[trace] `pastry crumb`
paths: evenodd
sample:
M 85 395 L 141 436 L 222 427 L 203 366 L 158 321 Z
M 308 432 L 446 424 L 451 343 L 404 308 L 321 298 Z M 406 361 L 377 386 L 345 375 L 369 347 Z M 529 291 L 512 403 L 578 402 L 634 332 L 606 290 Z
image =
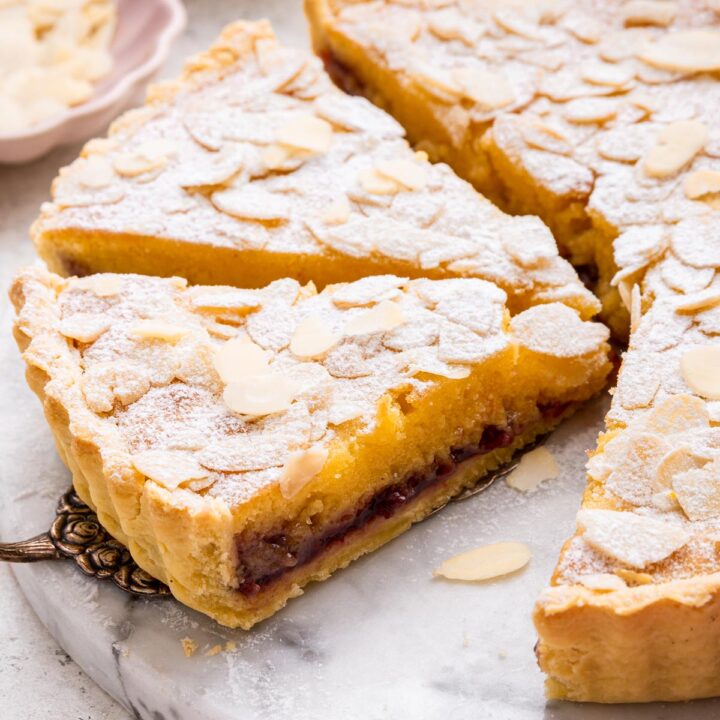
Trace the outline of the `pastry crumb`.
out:
M 198 649 L 198 643 L 189 637 L 181 638 L 181 643 L 185 656 L 188 658 L 192 657 Z

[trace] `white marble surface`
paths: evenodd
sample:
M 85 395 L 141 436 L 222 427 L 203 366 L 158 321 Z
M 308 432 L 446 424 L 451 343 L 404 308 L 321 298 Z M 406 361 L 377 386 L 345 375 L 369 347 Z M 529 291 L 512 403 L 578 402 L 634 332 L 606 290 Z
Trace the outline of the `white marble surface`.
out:
M 720 702 L 626 708 L 546 704 L 532 650 L 534 637 L 529 614 L 536 594 L 548 578 L 559 546 L 571 529 L 583 482 L 583 450 L 591 445 L 600 425 L 605 402 L 599 401 L 562 428 L 548 443 L 563 469 L 562 476 L 531 496 L 521 495 L 500 483 L 481 495 L 449 507 L 399 539 L 292 602 L 288 608 L 250 633 L 227 630 L 173 602 L 133 601 L 111 586 L 88 580 L 68 564 L 47 563 L 14 567 L 16 580 L 57 645 L 34 616 L 8 569 L 0 566 L 0 717 L 4 720 L 67 719 L 218 720 L 418 719 L 581 720 L 676 718 L 698 720 L 720 716 Z M 22 366 L 10 336 L 8 303 L 3 296 L 0 306 L 0 469 L 0 537 L 9 540 L 46 529 L 59 491 L 68 487 L 69 475 L 56 456 L 38 404 L 24 384 Z M 74 156 L 78 148 L 67 148 L 29 167 L 0 169 L 0 284 L 6 288 L 15 267 L 34 259 L 25 233 L 58 167 Z M 238 16 L 270 15 L 284 40 L 306 44 L 299 0 L 210 2 L 189 2 L 190 30 L 177 46 L 166 75 L 175 73 L 183 56 L 206 45 L 226 21 Z M 452 553 L 497 540 L 523 540 L 533 547 L 534 558 L 525 572 L 485 585 L 455 585 L 432 579 L 432 569 Z M 237 651 L 208 657 L 204 654 L 211 646 L 234 640 Z M 183 656 L 180 639 L 190 636 L 201 648 L 193 658 Z M 77 666 L 120 702 L 111 701 Z

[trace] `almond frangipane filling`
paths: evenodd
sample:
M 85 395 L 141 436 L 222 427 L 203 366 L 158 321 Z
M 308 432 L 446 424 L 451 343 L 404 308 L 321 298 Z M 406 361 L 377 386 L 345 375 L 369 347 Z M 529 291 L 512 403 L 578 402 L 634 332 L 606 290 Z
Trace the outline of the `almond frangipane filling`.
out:
M 247 627 L 277 610 L 302 585 L 333 570 L 403 530 L 572 411 L 582 401 L 601 388 L 609 369 L 606 327 L 582 320 L 577 311 L 560 303 L 542 304 L 510 317 L 504 291 L 481 279 L 416 280 L 386 275 L 328 287 L 321 293 L 286 278 L 259 290 L 193 286 L 183 280 L 131 275 L 104 275 L 64 280 L 36 268 L 20 274 L 12 293 L 18 309 L 17 334 L 31 369 L 42 371 L 46 407 L 62 407 L 64 421 L 81 440 L 68 449 L 80 488 L 93 481 L 92 498 L 101 498 L 99 512 L 140 559 L 167 581 L 182 600 L 230 624 Z M 103 470 L 99 480 L 88 469 L 88 442 L 98 444 Z M 184 533 L 184 522 L 200 522 L 203 526 Z M 203 554 L 217 550 L 221 554 L 211 562 Z
M 63 170 L 53 184 L 53 202 L 45 205 L 33 231 L 38 249 L 51 268 L 65 275 L 114 270 L 162 275 L 174 272 L 197 282 L 215 281 L 250 287 L 289 275 L 319 285 L 389 272 L 417 277 L 481 277 L 506 289 L 512 312 L 536 302 L 565 301 L 590 318 L 600 306 L 558 254 L 551 233 L 536 218 L 509 218 L 442 166 L 429 164 L 426 153 L 410 150 L 398 123 L 363 99 L 346 96 L 334 87 L 315 57 L 278 46 L 267 24 L 239 23 L 227 29 L 220 43 L 188 67 L 183 80 L 151 90 L 149 104 L 117 121 L 108 139 L 88 142 L 80 158 Z M 219 57 L 228 65 L 218 72 Z

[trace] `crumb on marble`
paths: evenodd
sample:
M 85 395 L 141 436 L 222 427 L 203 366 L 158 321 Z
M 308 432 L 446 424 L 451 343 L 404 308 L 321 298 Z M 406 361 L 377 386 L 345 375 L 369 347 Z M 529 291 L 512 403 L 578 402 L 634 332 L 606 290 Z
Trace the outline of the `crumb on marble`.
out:
M 188 658 L 192 657 L 197 650 L 198 646 L 197 642 L 188 637 L 186 637 L 181 639 L 181 643 L 185 656 Z
M 223 646 L 219 644 L 217 644 L 209 648 L 205 653 L 205 657 L 210 657 L 214 656 L 218 654 L 223 651 Z

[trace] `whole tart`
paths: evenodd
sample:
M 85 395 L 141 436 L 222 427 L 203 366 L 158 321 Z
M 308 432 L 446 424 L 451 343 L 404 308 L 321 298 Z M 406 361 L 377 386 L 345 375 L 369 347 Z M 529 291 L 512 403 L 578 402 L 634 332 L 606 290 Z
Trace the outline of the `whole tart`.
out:
M 177 599 L 226 625 L 247 628 L 274 613 L 310 581 L 320 580 L 407 529 L 550 428 L 603 386 L 609 369 L 607 327 L 583 320 L 576 310 L 560 303 L 540 304 L 511 317 L 503 289 L 480 279 L 417 280 L 383 274 L 317 291 L 288 278 L 256 291 L 223 286 L 189 286 L 184 279 L 107 274 L 65 279 L 35 267 L 19 273 L 10 294 L 17 311 L 14 332 L 27 364 L 27 379 L 42 401 L 61 456 L 71 470 L 78 495 L 95 509 L 102 524 L 127 546 L 140 567 L 167 583 Z
M 464 2 L 347 2 L 343 0 L 306 0 L 316 47 L 338 82 L 389 109 L 406 126 L 410 138 L 436 159 L 443 159 L 506 209 L 540 214 L 576 265 L 595 264 L 605 313 L 616 331 L 631 333 L 605 430 L 588 464 L 588 484 L 574 537 L 565 544 L 551 584 L 537 603 L 534 618 L 539 633 L 538 660 L 547 674 L 548 697 L 597 702 L 680 700 L 720 695 L 717 618 L 720 607 L 720 286 L 716 272 L 720 264 L 720 20 L 716 2 L 578 2 L 574 3 Z
M 558 256 L 552 233 L 535 217 L 508 217 L 442 165 L 433 165 L 407 145 L 401 126 L 364 99 L 349 97 L 336 88 L 312 54 L 280 47 L 268 23 L 239 22 L 227 27 L 213 47 L 189 61 L 180 80 L 152 87 L 145 107 L 127 113 L 113 124 L 108 138 L 89 141 L 76 161 L 62 170 L 53 183 L 53 201 L 45 204 L 31 232 L 38 251 L 51 270 L 66 276 L 112 271 L 186 277 L 190 282 L 258 287 L 285 276 L 322 286 L 384 273 L 431 278 L 476 277 L 492 281 L 506 290 L 511 312 L 542 302 L 563 302 L 577 308 L 588 319 L 600 309 L 597 299 L 584 287 L 569 264 Z

